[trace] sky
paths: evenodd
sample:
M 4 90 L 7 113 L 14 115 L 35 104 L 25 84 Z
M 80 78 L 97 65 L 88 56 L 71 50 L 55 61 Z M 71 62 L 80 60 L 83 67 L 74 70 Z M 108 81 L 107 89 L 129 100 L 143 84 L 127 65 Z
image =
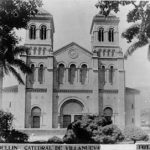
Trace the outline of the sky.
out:
M 71 42 L 75 42 L 82 46 L 90 51 L 91 51 L 91 45 L 90 38 L 91 40 L 90 32 L 90 28 L 93 16 L 98 13 L 98 9 L 95 6 L 98 0 L 43 0 L 43 8 L 49 12 L 53 15 L 55 28 L 54 41 L 54 50 L 56 50 L 70 43 Z M 129 87 L 133 88 L 142 87 L 150 87 L 150 63 L 147 58 L 147 52 L 148 46 L 139 49 L 131 56 L 126 60 L 125 60 L 126 82 L 126 86 Z M 126 20 L 126 15 L 129 10 L 131 10 L 131 7 L 127 6 L 128 7 L 122 7 L 120 11 L 117 15 L 120 19 L 119 27 L 120 39 L 120 48 L 121 46 L 123 52 L 125 52 L 129 46 L 126 41 L 125 39 L 121 38 L 121 33 L 130 25 Z M 17 84 L 16 80 L 10 75 L 10 76 L 5 77 L 4 82 L 4 86 L 7 86 Z M 22 44 L 24 43 L 25 35 L 25 30 L 20 30 L 22 31 L 17 31 L 18 37 L 19 35 L 22 39 L 21 45 Z

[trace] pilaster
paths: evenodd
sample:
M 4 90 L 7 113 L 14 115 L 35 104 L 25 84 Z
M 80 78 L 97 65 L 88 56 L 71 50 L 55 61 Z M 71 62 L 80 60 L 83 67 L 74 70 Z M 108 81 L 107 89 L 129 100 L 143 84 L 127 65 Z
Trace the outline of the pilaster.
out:
M 123 66 L 124 62 L 123 58 L 118 58 L 118 124 L 120 128 L 124 128 L 125 126 L 125 75 L 124 64 Z
M 47 91 L 47 93 L 46 93 L 48 101 L 47 100 L 48 104 L 47 109 L 47 115 L 48 113 L 47 118 L 47 125 L 48 125 L 47 127 L 51 129 L 52 128 L 53 120 L 53 114 L 54 116 L 53 111 L 54 113 L 53 108 L 54 110 L 53 105 L 53 54 L 51 51 L 47 59 L 48 63 L 46 64 L 48 64 L 46 74 Z
M 97 53 L 93 53 L 93 59 L 92 57 L 93 61 L 93 77 L 92 75 L 93 79 L 93 86 L 92 84 L 93 88 L 93 96 L 90 106 L 93 106 L 90 108 L 92 113 L 97 114 L 99 114 L 99 91 L 98 76 L 98 58 Z

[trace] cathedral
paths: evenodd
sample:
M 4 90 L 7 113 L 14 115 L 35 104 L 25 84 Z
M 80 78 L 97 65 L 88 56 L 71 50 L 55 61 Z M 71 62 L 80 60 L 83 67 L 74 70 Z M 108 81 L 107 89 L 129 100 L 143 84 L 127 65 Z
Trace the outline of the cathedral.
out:
M 88 50 L 74 42 L 71 43 L 55 51 L 53 44 L 55 42 L 54 37 L 55 29 L 53 17 L 50 13 L 39 7 L 39 13 L 29 21 L 26 34 L 25 46 L 29 48 L 28 53 L 20 56 L 26 63 L 30 65 L 33 73 L 24 77 L 25 85 L 18 84 L 14 86 L 3 88 L 3 97 L 2 106 L 5 111 L 11 112 L 14 116 L 14 126 L 18 129 L 29 129 L 36 128 L 40 130 L 44 129 L 47 130 L 65 128 L 72 122 L 79 119 L 84 115 L 92 115 L 107 116 L 112 118 L 113 123 L 117 125 L 121 128 L 126 127 L 124 126 L 135 124 L 135 97 L 139 92 L 138 90 L 125 87 L 125 79 L 124 60 L 123 53 L 119 45 L 119 29 L 118 31 L 119 18 L 111 14 L 106 17 L 100 14 L 95 15 L 93 18 L 90 30 L 91 42 L 91 49 Z

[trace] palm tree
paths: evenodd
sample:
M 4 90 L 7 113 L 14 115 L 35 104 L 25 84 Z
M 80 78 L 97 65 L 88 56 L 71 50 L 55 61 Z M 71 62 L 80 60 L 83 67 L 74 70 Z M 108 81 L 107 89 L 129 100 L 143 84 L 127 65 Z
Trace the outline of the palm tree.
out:
M 31 16 L 32 16 L 36 15 L 38 11 L 37 7 L 42 5 L 42 0 L 0 0 L 0 108 L 1 110 L 2 102 L 2 94 L 3 80 L 3 76 L 6 74 L 12 73 L 21 84 L 24 84 L 24 82 L 21 77 L 21 76 L 17 70 L 17 68 L 23 72 L 24 74 L 29 73 L 31 73 L 31 69 L 27 66 L 26 62 L 25 62 L 18 58 L 21 53 L 27 52 L 27 48 L 23 47 L 16 46 L 20 40 L 18 38 L 15 34 L 14 29 L 22 29 L 22 28 L 26 29 L 28 21 L 30 20 Z
M 135 8 L 131 11 L 129 12 L 127 16 L 127 20 L 129 23 L 133 22 L 133 23 L 126 31 L 122 33 L 122 37 L 127 39 L 127 42 L 130 43 L 134 38 L 134 42 L 130 45 L 125 54 L 125 58 L 126 58 L 130 55 L 136 50 L 146 45 L 149 45 L 148 52 L 148 58 L 150 61 L 150 5 L 148 1 L 141 1 L 137 6 L 134 2 L 133 4 Z
M 18 57 L 23 53 L 27 53 L 28 48 L 21 46 L 15 46 L 14 43 L 16 39 L 12 34 L 5 34 L 4 30 L 3 32 L 3 34 L 0 38 L 0 110 L 2 107 L 2 95 L 3 83 L 3 79 L 4 75 L 8 75 L 8 74 L 12 73 L 16 79 L 17 79 L 20 84 L 24 84 L 23 78 L 22 80 L 20 73 L 16 70 L 18 69 L 25 74 L 30 73 L 32 73 L 31 68 L 22 60 Z M 8 43 L 10 44 L 7 44 Z

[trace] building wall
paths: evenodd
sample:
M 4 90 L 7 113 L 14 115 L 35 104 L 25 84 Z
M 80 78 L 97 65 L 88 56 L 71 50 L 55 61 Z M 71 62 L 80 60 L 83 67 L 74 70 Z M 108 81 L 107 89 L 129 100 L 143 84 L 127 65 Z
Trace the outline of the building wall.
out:
M 125 122 L 126 126 L 133 125 L 135 124 L 135 95 L 129 92 L 126 92 L 126 96 L 124 97 L 126 97 L 125 108 L 125 113 L 126 111 L 125 118 L 126 116 Z

